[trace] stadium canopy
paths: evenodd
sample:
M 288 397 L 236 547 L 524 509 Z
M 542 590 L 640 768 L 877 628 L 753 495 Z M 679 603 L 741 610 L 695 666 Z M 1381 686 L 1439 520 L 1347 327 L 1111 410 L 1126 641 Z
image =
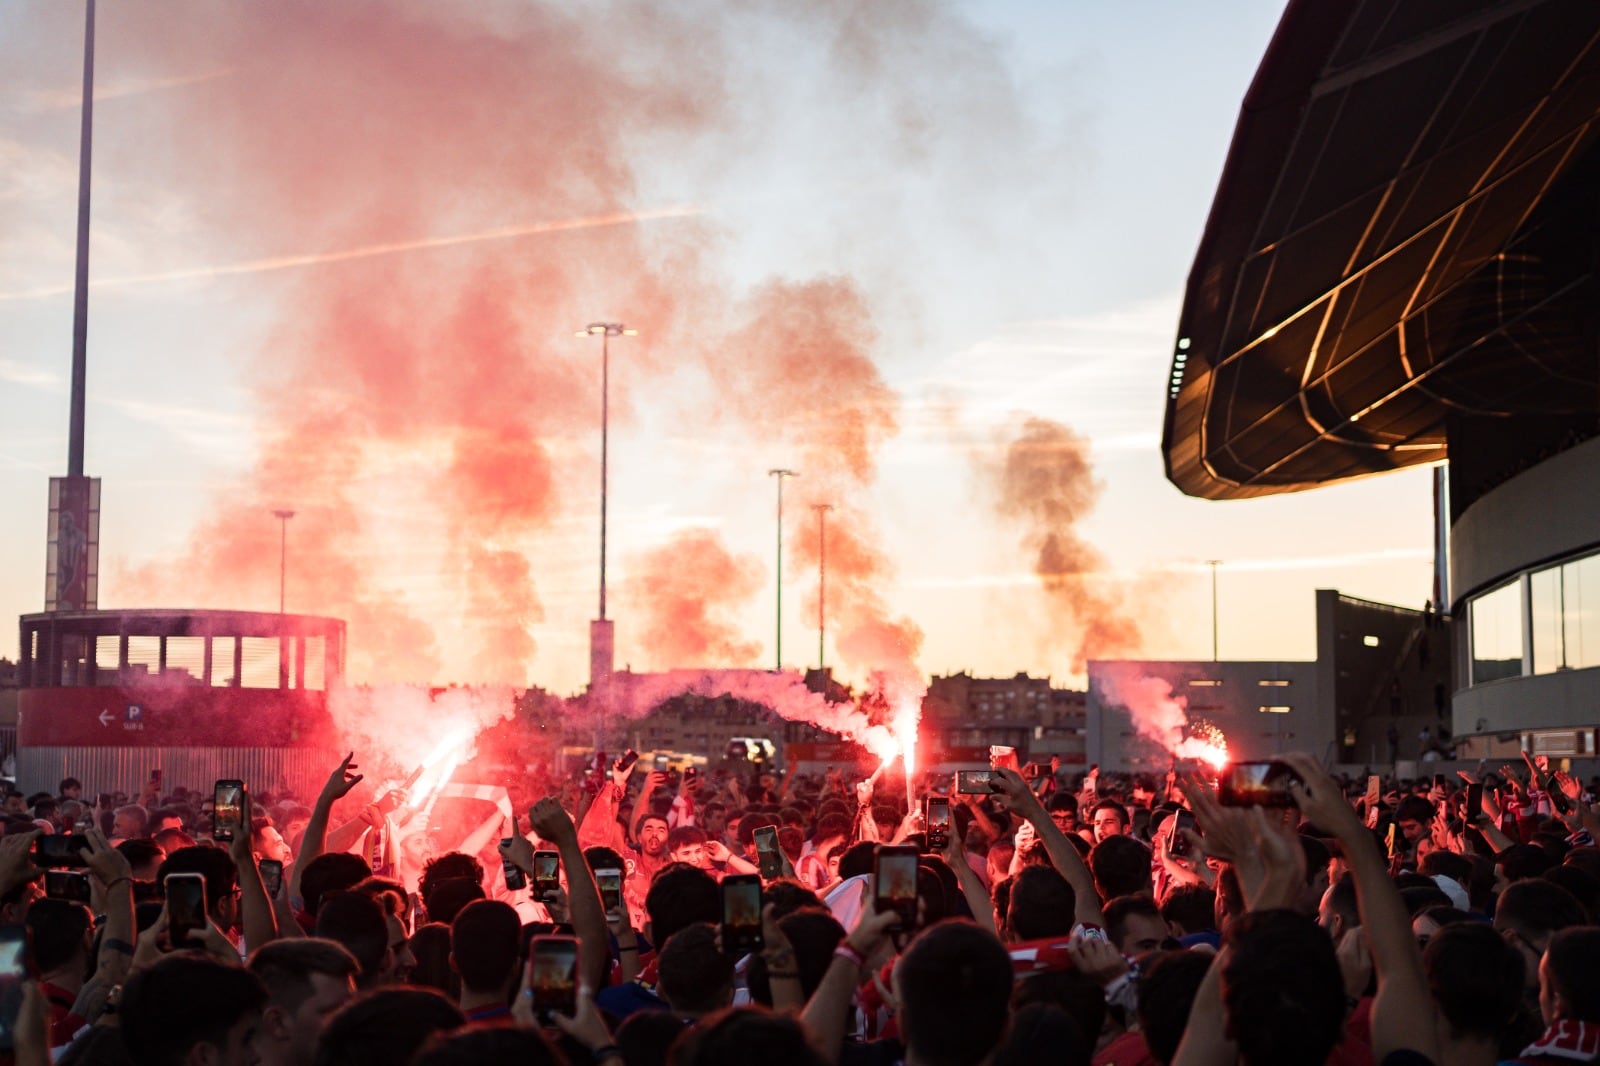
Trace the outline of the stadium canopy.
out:
M 1169 479 L 1189 495 L 1220 499 L 1279 493 L 1443 459 L 1462 427 L 1530 416 L 1554 420 L 1595 413 L 1600 385 L 1600 304 L 1594 278 L 1600 255 L 1600 4 L 1591 0 L 1291 0 L 1244 101 L 1223 173 L 1186 289 L 1168 389 L 1163 448 Z

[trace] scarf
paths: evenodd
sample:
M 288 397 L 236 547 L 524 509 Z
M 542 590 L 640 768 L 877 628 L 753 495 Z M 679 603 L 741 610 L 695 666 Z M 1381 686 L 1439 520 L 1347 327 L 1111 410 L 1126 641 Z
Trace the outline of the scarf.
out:
M 1600 1056 L 1600 1024 L 1569 1020 L 1558 1020 L 1536 1041 L 1521 1052 L 1522 1057 L 1544 1057 L 1589 1062 Z

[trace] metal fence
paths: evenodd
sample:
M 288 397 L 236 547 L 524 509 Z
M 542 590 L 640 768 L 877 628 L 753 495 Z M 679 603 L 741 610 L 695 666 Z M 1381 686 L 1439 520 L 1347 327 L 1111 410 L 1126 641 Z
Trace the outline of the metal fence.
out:
M 72 777 L 81 781 L 85 798 L 117 790 L 136 797 L 155 768 L 163 772 L 163 794 L 178 786 L 207 793 L 217 779 L 235 778 L 244 780 L 253 792 L 279 794 L 286 788 L 308 803 L 316 797 L 330 770 L 340 762 L 341 751 L 298 748 L 85 747 L 28 747 L 16 752 L 17 786 L 26 795 L 40 790 L 55 793 L 62 779 Z

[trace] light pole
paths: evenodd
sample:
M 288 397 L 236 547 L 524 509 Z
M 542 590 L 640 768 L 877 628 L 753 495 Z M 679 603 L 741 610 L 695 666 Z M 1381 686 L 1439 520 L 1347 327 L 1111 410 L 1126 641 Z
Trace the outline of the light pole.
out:
M 599 606 L 598 619 L 591 624 L 591 662 L 590 691 L 597 697 L 598 719 L 595 746 L 597 751 L 603 749 L 605 733 L 605 714 L 614 656 L 614 638 L 611 624 L 606 617 L 606 569 L 608 450 L 609 366 L 609 339 L 613 336 L 636 336 L 638 332 L 619 323 L 596 322 L 576 332 L 575 336 L 600 336 L 602 340 L 602 398 L 601 421 L 602 452 L 600 496 Z
M 1207 560 L 1205 564 L 1211 568 L 1212 586 L 1213 655 L 1213 661 L 1219 661 L 1218 646 L 1218 610 L 1217 587 L 1217 575 L 1218 567 L 1222 564 L 1222 560 Z
M 830 504 L 818 503 L 812 505 L 812 509 L 817 513 L 819 525 L 819 607 L 818 615 L 819 627 L 819 650 L 818 667 L 819 675 L 825 673 L 824 647 L 825 641 L 825 603 L 826 581 L 826 514 L 833 508 Z
M 286 568 L 286 537 L 287 521 L 296 515 L 294 510 L 279 509 L 272 512 L 280 521 L 280 614 L 285 613 Z
M 783 483 L 785 478 L 798 476 L 797 472 L 783 468 L 769 469 L 768 475 L 776 478 L 777 486 L 777 574 L 776 645 L 775 668 L 780 672 L 782 668 L 781 644 L 782 626 L 781 596 L 782 592 L 783 500 Z

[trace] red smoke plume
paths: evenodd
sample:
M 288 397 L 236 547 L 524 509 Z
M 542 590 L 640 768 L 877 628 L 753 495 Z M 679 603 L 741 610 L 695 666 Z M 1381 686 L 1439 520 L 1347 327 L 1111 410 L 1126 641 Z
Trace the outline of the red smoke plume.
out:
M 1100 573 L 1105 560 L 1081 535 L 1079 528 L 1097 502 L 1102 487 L 1095 479 L 1086 440 L 1066 425 L 1032 417 L 1025 422 L 1018 437 L 1007 446 L 998 479 L 998 510 L 1003 517 L 1022 526 L 1025 547 L 1034 554 L 1034 569 L 1049 599 L 1052 637 L 1075 641 L 1072 670 L 1080 673 L 1089 659 L 1126 656 L 1141 646 L 1140 625 L 1126 610 L 1117 591 L 1106 586 Z
M 649 668 L 666 670 L 691 665 L 746 667 L 761 651 L 758 641 L 743 640 L 733 613 L 747 602 L 764 583 L 762 565 L 753 555 L 733 555 L 712 530 L 692 529 L 679 532 L 669 543 L 628 562 L 624 594 L 632 637 L 644 648 Z

